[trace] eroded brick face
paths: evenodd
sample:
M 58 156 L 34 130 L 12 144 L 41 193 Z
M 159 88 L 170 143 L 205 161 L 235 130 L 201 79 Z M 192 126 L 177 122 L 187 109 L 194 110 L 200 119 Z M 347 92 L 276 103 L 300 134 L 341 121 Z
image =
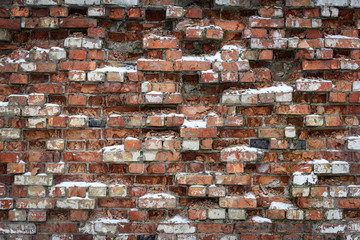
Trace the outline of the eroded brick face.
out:
M 172 239 L 226 240 L 335 239 L 357 240 L 360 236 L 360 127 L 360 88 L 359 71 L 360 61 L 359 16 L 360 0 L 288 0 L 284 1 L 222 0 L 200 1 L 146 0 L 2 0 L 0 4 L 0 170 L 0 239 L 99 240 Z

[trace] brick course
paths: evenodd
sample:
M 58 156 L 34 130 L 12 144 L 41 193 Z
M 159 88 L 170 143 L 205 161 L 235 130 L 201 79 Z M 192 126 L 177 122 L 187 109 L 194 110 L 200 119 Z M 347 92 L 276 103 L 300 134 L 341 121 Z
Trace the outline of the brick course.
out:
M 266 3 L 250 0 L 217 0 L 192 2 L 167 0 L 28 0 L 20 1 L 2 0 L 0 4 L 0 178 L 0 239 L 95 239 L 212 239 L 217 240 L 234 239 L 358 239 L 360 228 L 360 164 L 360 79 L 359 0 L 290 0 Z

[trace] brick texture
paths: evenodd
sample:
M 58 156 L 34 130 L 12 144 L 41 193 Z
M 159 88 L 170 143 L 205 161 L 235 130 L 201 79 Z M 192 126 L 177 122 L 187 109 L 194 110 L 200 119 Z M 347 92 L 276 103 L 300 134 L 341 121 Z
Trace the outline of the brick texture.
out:
M 297 0 L 275 1 L 231 0 L 191 1 L 154 0 L 0 0 L 0 239 L 88 240 L 205 239 L 218 240 L 359 239 L 360 225 L 360 82 L 359 78 L 360 62 L 360 0 Z

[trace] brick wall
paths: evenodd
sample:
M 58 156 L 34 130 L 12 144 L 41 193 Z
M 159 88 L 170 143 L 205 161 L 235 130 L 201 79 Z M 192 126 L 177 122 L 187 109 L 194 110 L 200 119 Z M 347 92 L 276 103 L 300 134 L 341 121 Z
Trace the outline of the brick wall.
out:
M 238 0 L 197 0 L 0 0 L 0 112 L 0 240 L 121 240 L 125 239 L 272 240 L 356 240 L 360 238 L 360 79 L 360 38 L 360 0 L 288 0 L 284 1 Z

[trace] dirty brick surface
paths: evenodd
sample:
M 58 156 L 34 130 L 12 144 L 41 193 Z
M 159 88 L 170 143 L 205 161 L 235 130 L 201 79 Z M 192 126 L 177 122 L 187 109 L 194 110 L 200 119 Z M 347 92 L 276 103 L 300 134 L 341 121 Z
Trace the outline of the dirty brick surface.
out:
M 360 240 L 360 37 L 360 0 L 289 0 L 283 1 L 225 0 L 0 0 L 0 240 L 278 240 Z

